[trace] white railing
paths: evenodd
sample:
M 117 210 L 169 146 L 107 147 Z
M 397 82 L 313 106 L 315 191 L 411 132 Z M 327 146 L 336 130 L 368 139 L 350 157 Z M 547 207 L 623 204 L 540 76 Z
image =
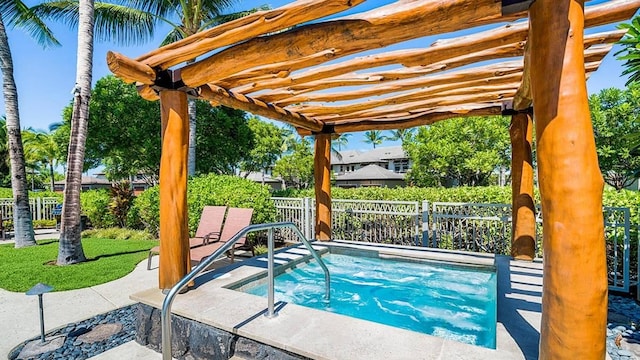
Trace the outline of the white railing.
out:
M 437 248 L 509 255 L 511 247 L 512 220 L 510 204 L 494 204 L 390 201 L 352 200 L 332 199 L 332 232 L 334 239 L 404 245 L 433 247 Z M 640 264 L 639 260 L 631 271 L 630 240 L 630 213 L 628 208 L 607 207 L 603 209 L 607 255 L 610 290 L 628 292 L 632 281 L 637 283 Z M 315 201 L 309 198 L 273 198 L 277 209 L 277 221 L 291 221 L 305 231 L 306 238 L 312 238 L 314 233 Z M 536 244 L 538 256 L 542 256 L 542 226 L 541 213 L 539 208 L 536 213 Z M 295 242 L 292 234 L 280 233 L 280 240 Z
M 30 208 L 32 216 L 32 220 L 51 220 L 55 219 L 52 213 L 54 209 L 59 202 L 58 198 L 46 197 L 35 197 L 29 198 Z M 8 199 L 4 198 L 0 200 L 0 216 L 4 219 L 11 219 L 13 216 L 13 199 Z

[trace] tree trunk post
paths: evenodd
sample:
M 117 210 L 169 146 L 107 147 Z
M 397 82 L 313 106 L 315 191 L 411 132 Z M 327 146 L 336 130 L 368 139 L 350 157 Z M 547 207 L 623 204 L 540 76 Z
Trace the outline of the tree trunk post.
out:
M 172 90 L 162 90 L 160 94 L 162 126 L 162 151 L 160 167 L 160 246 L 159 285 L 160 289 L 169 289 L 179 282 L 190 270 L 190 258 L 188 238 L 187 189 L 187 161 L 189 141 L 188 135 L 189 131 L 188 102 L 186 92 Z
M 332 239 L 331 230 L 331 162 L 330 158 L 331 154 L 331 134 L 320 133 L 316 135 L 315 142 L 314 169 L 315 190 L 316 202 L 316 218 L 315 235 L 317 240 L 328 241 Z
M 584 66 L 584 0 L 538 0 L 530 7 L 531 80 L 536 128 L 539 184 L 541 195 L 543 222 L 544 279 L 543 284 L 540 359 L 603 359 L 605 355 L 607 308 L 607 283 L 602 206 L 603 179 L 599 169 L 588 104 Z
M 510 129 L 510 134 L 512 149 L 511 173 L 512 181 L 512 235 L 511 254 L 514 259 L 532 261 L 535 257 L 536 230 L 533 188 L 532 141 L 532 117 L 525 113 L 519 113 L 512 116 Z

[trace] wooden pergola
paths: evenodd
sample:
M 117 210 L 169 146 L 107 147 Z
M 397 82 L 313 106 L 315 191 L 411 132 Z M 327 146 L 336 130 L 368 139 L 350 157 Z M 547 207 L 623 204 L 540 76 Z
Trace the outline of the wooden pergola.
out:
M 160 177 L 160 223 L 161 229 L 160 288 L 168 289 L 190 270 L 186 202 L 188 131 L 187 98 L 196 97 L 294 125 L 301 135 L 315 135 L 316 239 L 331 240 L 330 140 L 333 134 L 359 131 L 408 128 L 464 116 L 511 115 L 512 162 L 514 226 L 513 257 L 532 260 L 535 246 L 532 157 L 531 152 L 533 122 L 535 118 L 539 183 L 543 213 L 544 275 L 540 359 L 604 359 L 607 304 L 607 283 L 602 210 L 602 178 L 599 170 L 587 100 L 586 80 L 625 32 L 619 30 L 585 35 L 585 29 L 630 19 L 640 6 L 640 0 L 613 0 L 585 7 L 583 0 L 403 0 L 352 15 L 322 19 L 353 8 L 365 0 L 301 0 L 274 10 L 258 12 L 186 38 L 133 59 L 110 51 L 107 61 L 112 72 L 126 81 L 137 83 L 142 98 L 161 101 L 163 138 Z M 385 49 L 394 44 L 435 35 L 443 38 L 427 46 L 398 50 Z M 471 28 L 463 37 L 450 34 Z

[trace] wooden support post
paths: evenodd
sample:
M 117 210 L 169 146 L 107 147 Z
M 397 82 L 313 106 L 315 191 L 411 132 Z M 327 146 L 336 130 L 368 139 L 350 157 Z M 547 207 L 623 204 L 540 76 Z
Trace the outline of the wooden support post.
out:
M 531 80 L 536 128 L 539 184 L 541 195 L 543 222 L 544 279 L 543 284 L 540 359 L 604 359 L 607 317 L 607 277 L 602 208 L 603 180 L 599 169 L 588 104 L 583 51 L 584 23 L 583 0 L 536 0 L 530 10 Z
M 187 198 L 187 163 L 189 126 L 186 93 L 173 90 L 162 90 L 160 94 L 162 125 L 162 153 L 160 167 L 160 250 L 159 283 L 160 289 L 170 289 L 190 271 L 190 261 L 188 237 Z
M 331 134 L 320 133 L 316 135 L 315 140 L 314 172 L 316 204 L 315 235 L 317 240 L 328 241 L 332 239 L 331 230 L 331 163 L 330 159 L 331 153 Z
M 535 209 L 533 187 L 532 144 L 532 117 L 525 113 L 518 113 L 511 118 L 510 134 L 512 149 L 511 173 L 512 181 L 512 235 L 511 254 L 514 259 L 532 261 L 535 257 L 535 241 L 536 237 L 535 228 Z

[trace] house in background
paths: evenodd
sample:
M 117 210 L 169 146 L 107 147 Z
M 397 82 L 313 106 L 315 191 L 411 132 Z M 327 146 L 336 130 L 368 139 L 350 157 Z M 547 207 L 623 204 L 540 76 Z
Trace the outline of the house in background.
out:
M 96 173 L 95 176 L 82 176 L 81 183 L 81 191 L 84 191 L 96 189 L 111 189 L 112 182 L 107 179 L 105 173 Z M 130 180 L 131 186 L 136 196 L 138 195 L 151 186 L 145 180 L 144 175 L 137 175 L 132 179 Z M 65 180 L 63 180 L 54 182 L 54 191 L 61 193 L 64 191 L 65 184 Z
M 391 147 L 381 147 L 367 151 L 349 150 L 332 153 L 331 163 L 336 182 L 336 186 L 343 187 L 378 186 L 391 187 L 406 186 L 405 176 L 411 165 L 411 161 L 400 145 Z

